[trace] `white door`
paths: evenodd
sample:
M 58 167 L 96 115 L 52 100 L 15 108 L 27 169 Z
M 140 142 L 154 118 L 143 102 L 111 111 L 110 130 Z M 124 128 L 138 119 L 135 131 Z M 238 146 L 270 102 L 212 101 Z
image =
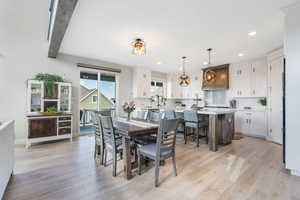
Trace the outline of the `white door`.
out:
M 269 106 L 269 130 L 270 138 L 273 142 L 277 143 L 282 144 L 282 138 L 283 134 L 282 130 L 283 116 L 283 106 L 282 99 L 283 95 L 282 86 L 283 61 L 283 58 L 278 58 L 270 63 L 270 75 L 269 79 L 270 83 L 269 93 L 270 91 Z

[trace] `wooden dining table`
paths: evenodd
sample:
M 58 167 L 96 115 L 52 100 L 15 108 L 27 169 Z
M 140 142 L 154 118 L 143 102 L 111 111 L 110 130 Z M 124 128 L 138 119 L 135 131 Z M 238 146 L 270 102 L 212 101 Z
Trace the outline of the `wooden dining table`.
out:
M 143 120 L 139 120 L 135 119 L 127 121 L 125 118 L 115 118 L 117 119 L 113 119 L 113 124 L 116 131 L 116 132 L 122 136 L 123 154 L 123 161 L 124 165 L 125 177 L 128 180 L 132 178 L 132 158 L 130 146 L 130 142 L 132 141 L 138 136 L 157 134 L 158 128 L 159 126 L 157 122 L 151 122 Z

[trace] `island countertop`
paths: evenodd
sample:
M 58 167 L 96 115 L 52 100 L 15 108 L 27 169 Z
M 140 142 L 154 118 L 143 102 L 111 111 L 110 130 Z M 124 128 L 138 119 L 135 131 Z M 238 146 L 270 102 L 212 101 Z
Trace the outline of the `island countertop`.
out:
M 234 113 L 238 110 L 234 109 L 230 109 L 216 108 L 204 108 L 202 109 L 197 111 L 198 114 L 214 115 L 221 115 L 225 114 Z M 184 112 L 184 110 L 175 110 L 175 112 Z

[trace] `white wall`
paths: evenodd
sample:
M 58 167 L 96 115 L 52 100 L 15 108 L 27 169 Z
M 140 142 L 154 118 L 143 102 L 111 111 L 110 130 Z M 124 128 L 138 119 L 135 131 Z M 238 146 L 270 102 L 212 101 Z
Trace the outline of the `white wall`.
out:
M 73 87 L 72 96 L 72 111 L 75 119 L 74 130 L 76 135 L 79 131 L 79 80 L 80 74 L 79 69 L 75 66 L 78 62 L 118 68 L 122 70 L 120 77 L 120 102 L 129 98 L 132 94 L 132 79 L 131 75 L 132 73 L 130 68 L 111 63 L 66 55 L 60 54 L 57 59 L 51 59 L 47 57 L 48 49 L 47 33 L 48 23 L 48 17 L 49 1 L 43 0 L 19 1 L 21 0 L 5 0 L 5 2 L 1 2 L 0 11 L 0 96 L 0 118 L 4 120 L 15 119 L 16 135 L 17 142 L 24 142 L 26 135 L 26 80 L 31 78 L 36 74 L 40 72 L 53 73 L 64 76 L 66 80 L 72 82 Z
M 283 9 L 286 15 L 285 20 L 285 41 L 284 48 L 286 59 L 286 168 L 291 169 L 292 174 L 298 174 L 300 177 L 300 147 L 299 120 L 300 108 L 299 104 L 300 100 L 300 96 L 299 91 L 300 81 L 299 77 L 300 73 L 300 12 L 300 1 L 299 3 Z

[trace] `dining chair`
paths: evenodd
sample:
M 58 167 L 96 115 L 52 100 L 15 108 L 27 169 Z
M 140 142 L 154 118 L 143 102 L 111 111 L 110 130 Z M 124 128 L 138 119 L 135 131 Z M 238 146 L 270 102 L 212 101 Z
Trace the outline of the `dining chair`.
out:
M 147 119 L 148 121 L 159 122 L 162 118 L 162 113 L 160 112 L 155 112 L 151 111 L 153 112 L 149 112 Z
M 208 137 L 207 133 L 208 127 L 208 121 L 205 115 L 198 115 L 197 111 L 184 111 L 184 115 L 185 133 L 185 145 L 187 142 L 187 137 L 191 135 L 196 135 L 197 139 L 197 147 L 199 147 L 199 143 L 200 137 L 204 137 L 206 138 L 206 142 L 208 145 Z M 189 134 L 187 130 L 189 128 L 193 129 L 193 130 L 192 134 Z M 200 135 L 200 131 L 201 129 L 204 130 L 204 135 Z
M 172 158 L 173 164 L 173 170 L 174 176 L 177 176 L 177 174 L 175 156 L 175 145 L 177 128 L 179 120 L 180 119 L 161 119 L 157 135 L 157 141 L 155 144 L 151 144 L 143 146 L 139 148 L 138 149 L 138 172 L 140 176 L 141 174 L 141 166 L 142 158 L 148 158 L 155 161 L 155 187 L 159 187 L 159 174 L 160 162 L 165 160 L 169 158 Z
M 104 116 L 110 116 L 110 112 L 109 112 L 93 111 L 95 112 L 91 112 L 91 118 L 92 124 L 95 128 L 95 142 L 94 157 L 95 161 L 97 157 L 97 156 L 101 155 L 100 164 L 103 165 L 103 163 L 104 157 L 103 159 L 104 153 L 104 149 L 105 145 L 104 143 L 102 131 L 100 122 L 98 117 L 100 114 Z
M 164 113 L 165 113 L 164 118 L 169 119 L 176 119 L 174 118 L 183 119 L 179 122 L 178 126 L 177 133 L 181 133 L 181 134 L 185 135 L 185 130 L 184 125 L 183 116 L 177 115 L 178 114 L 174 111 L 176 110 L 165 110 Z
M 99 118 L 100 118 L 100 122 L 103 135 L 104 151 L 104 166 L 106 166 L 107 156 L 108 151 L 111 153 L 113 162 L 113 173 L 112 171 L 113 176 L 116 176 L 117 166 L 117 155 L 119 154 L 121 160 L 123 153 L 122 140 L 121 136 L 118 136 L 113 126 L 112 117 L 110 116 L 104 116 L 100 115 Z M 135 149 L 135 144 L 131 142 L 131 149 Z
M 144 145 L 151 144 L 156 142 L 156 136 L 150 135 L 141 135 L 143 136 L 139 136 L 135 137 L 134 142 L 139 145 Z M 136 114 L 135 118 L 138 120 L 147 120 L 148 112 L 149 111 L 137 111 Z

